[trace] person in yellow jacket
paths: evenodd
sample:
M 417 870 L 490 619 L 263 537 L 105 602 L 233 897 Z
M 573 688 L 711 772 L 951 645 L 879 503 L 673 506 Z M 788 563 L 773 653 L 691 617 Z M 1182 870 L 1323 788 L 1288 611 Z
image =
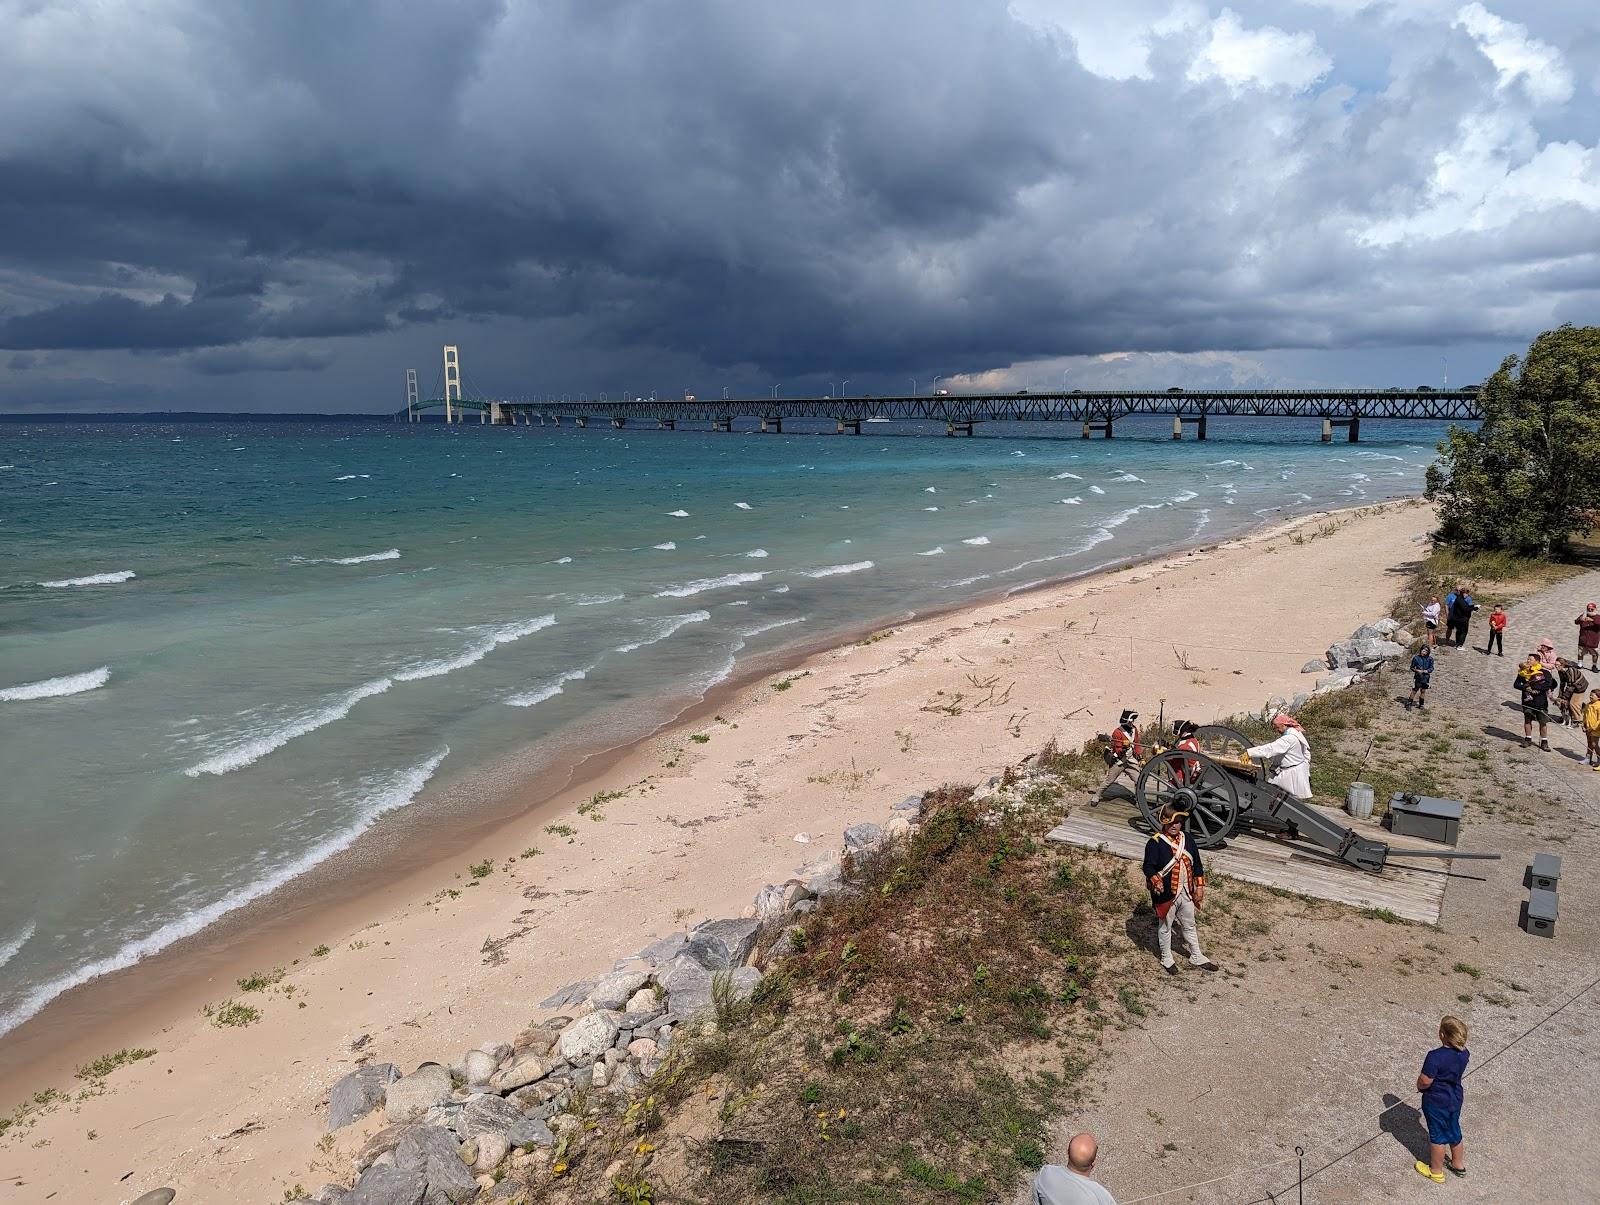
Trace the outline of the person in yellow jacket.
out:
M 1600 772 L 1600 689 L 1590 691 L 1588 700 L 1582 710 L 1582 721 L 1587 744 L 1586 761 L 1593 770 Z

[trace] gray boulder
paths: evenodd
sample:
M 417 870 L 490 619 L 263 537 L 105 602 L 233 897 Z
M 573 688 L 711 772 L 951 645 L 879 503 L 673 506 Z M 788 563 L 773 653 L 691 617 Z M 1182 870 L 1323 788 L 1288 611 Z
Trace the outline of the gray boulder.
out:
M 576 1066 L 592 1064 L 614 1042 L 618 1032 L 617 1014 L 610 1011 L 598 1011 L 577 1019 L 563 1031 L 558 1046 L 562 1058 Z
M 594 981 L 588 980 L 569 984 L 559 989 L 550 996 L 540 1002 L 539 1007 L 545 1009 L 562 1007 L 569 1004 L 577 1004 L 584 1000 L 594 985 Z
M 1330 667 L 1325 659 L 1317 659 L 1308 661 L 1302 666 L 1301 673 L 1306 674 L 1321 673 Z
M 448 1069 L 436 1063 L 424 1063 L 413 1073 L 389 1083 L 385 1090 L 385 1109 L 387 1120 L 391 1123 L 410 1121 L 423 1115 L 428 1109 L 449 1099 L 452 1086 Z
M 651 943 L 638 953 L 639 959 L 654 967 L 670 961 L 681 953 L 687 943 L 686 935 L 675 933 Z
M 856 853 L 869 852 L 876 849 L 884 843 L 884 833 L 881 827 L 871 822 L 861 822 L 847 828 L 844 833 L 844 840 L 847 851 Z
M 1312 695 L 1319 696 L 1345 689 L 1354 684 L 1359 678 L 1359 671 L 1352 669 L 1344 669 L 1323 678 L 1318 679 Z
M 327 1130 L 332 1131 L 353 1123 L 384 1103 L 387 1086 L 400 1077 L 398 1068 L 389 1062 L 362 1067 L 338 1081 L 329 1092 Z
M 910 813 L 920 815 L 923 807 L 923 797 L 919 795 L 911 795 L 894 805 L 894 811 Z
M 342 1205 L 350 1197 L 350 1190 L 341 1185 L 335 1184 L 325 1184 L 313 1199 L 319 1205 Z
M 466 1051 L 462 1060 L 463 1078 L 470 1087 L 481 1089 L 486 1086 L 498 1068 L 498 1060 L 487 1052 L 477 1049 Z
M 719 970 L 742 965 L 754 948 L 760 931 L 760 924 L 754 919 L 731 919 L 706 922 L 696 927 L 690 934 L 686 955 L 710 970 Z
M 811 896 L 825 898 L 843 893 L 846 887 L 841 864 L 836 854 L 800 868 L 797 873 L 806 892 Z
M 1329 668 L 1336 669 L 1344 668 L 1375 669 L 1386 660 L 1401 656 L 1407 651 L 1404 645 L 1379 637 L 1372 637 L 1339 642 L 1329 647 L 1326 655 Z
M 685 954 L 657 972 L 658 983 L 667 992 L 669 1012 L 675 1016 L 686 1017 L 709 1007 L 711 1002 L 712 972 Z
M 509 1146 L 544 1145 L 554 1144 L 549 1131 L 542 1122 L 527 1116 L 513 1103 L 491 1094 L 482 1094 L 469 1099 L 457 1122 L 457 1133 L 464 1142 L 479 1139 L 486 1134 L 502 1136 Z
M 1289 702 L 1288 710 L 1292 713 L 1298 713 L 1312 697 L 1310 693 L 1306 692 L 1302 692 L 1296 694 Z
M 1372 623 L 1361 625 L 1351 636 L 1352 641 L 1375 639 L 1385 640 L 1392 639 L 1395 633 L 1400 630 L 1401 626 L 1397 621 L 1391 618 L 1386 617 Z
M 755 918 L 761 926 L 775 925 L 781 922 L 786 913 L 789 902 L 784 886 L 767 884 L 757 894 L 753 903 Z
M 552 1018 L 547 1021 L 530 1027 L 518 1035 L 514 1044 L 514 1056 L 526 1055 L 543 1056 L 548 1055 L 558 1041 L 561 1030 L 568 1024 L 570 1019 L 562 1018 Z
M 371 1167 L 363 1174 L 353 1190 L 341 1199 L 340 1205 L 422 1205 L 428 1190 L 427 1178 L 420 1170 L 389 1165 Z
M 164 1187 L 149 1191 L 137 1198 L 131 1205 L 170 1205 L 176 1196 L 176 1190 L 169 1187 Z
M 632 995 L 645 985 L 649 976 L 643 971 L 619 971 L 601 977 L 587 996 L 587 1001 L 597 1010 L 619 1010 Z
M 473 1200 L 480 1191 L 475 1178 L 461 1158 L 460 1145 L 448 1130 L 422 1125 L 410 1127 L 401 1138 L 394 1151 L 394 1168 L 422 1173 L 426 1189 L 421 1199 L 422 1205 L 456 1205 Z

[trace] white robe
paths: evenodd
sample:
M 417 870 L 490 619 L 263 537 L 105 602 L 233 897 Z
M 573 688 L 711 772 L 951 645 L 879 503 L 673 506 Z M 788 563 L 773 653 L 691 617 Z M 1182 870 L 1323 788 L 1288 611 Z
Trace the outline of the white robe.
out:
M 1311 799 L 1310 762 L 1311 755 L 1308 741 L 1299 729 L 1291 727 L 1275 740 L 1267 744 L 1249 748 L 1246 753 L 1254 760 L 1263 761 L 1278 758 L 1276 769 L 1268 781 L 1299 799 Z

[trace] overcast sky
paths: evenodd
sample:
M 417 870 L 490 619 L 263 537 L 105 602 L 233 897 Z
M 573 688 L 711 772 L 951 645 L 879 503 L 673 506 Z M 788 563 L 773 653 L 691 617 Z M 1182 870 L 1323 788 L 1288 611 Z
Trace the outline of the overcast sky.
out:
M 493 395 L 820 392 L 848 377 L 850 393 L 926 390 L 937 373 L 962 387 L 1436 384 L 1477 380 L 1544 327 L 1600 319 L 1600 5 L 1579 0 L 1116 0 L 200 0 L 0 0 L 0 404 L 6 411 L 131 409 L 388 410 L 403 404 L 403 369 L 414 366 L 429 394 L 443 342 L 459 343 L 470 393 Z

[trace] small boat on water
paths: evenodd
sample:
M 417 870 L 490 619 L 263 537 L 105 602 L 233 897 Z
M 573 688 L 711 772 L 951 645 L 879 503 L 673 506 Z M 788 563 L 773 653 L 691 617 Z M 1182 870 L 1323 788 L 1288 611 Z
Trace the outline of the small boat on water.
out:
M 881 415 L 874 415 L 863 421 L 870 423 L 885 423 L 891 421 L 888 417 Z

